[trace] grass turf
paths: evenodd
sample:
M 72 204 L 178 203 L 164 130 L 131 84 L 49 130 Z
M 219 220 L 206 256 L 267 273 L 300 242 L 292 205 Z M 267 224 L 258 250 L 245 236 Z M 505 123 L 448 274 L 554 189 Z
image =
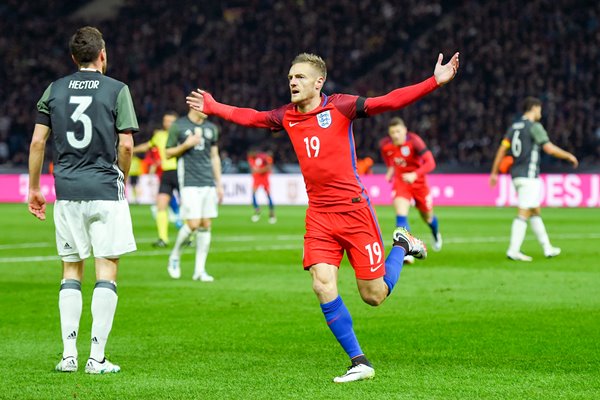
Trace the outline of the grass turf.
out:
M 357 337 L 378 372 L 374 380 L 343 385 L 331 384 L 332 377 L 343 373 L 349 361 L 329 331 L 311 289 L 309 274 L 301 270 L 304 208 L 278 207 L 278 224 L 269 226 L 265 218 L 254 225 L 249 219 L 251 207 L 223 206 L 215 223 L 207 270 L 217 279 L 212 283 L 192 282 L 193 250 L 187 249 L 182 260 L 183 279 L 173 282 L 166 273 L 167 250 L 151 249 L 156 232 L 147 206 L 131 206 L 139 251 L 122 259 L 119 274 L 119 306 L 107 348 L 108 357 L 123 368 L 120 374 L 93 377 L 82 373 L 89 350 L 91 317 L 89 309 L 94 280 L 93 269 L 89 260 L 83 284 L 84 309 L 78 341 L 80 372 L 65 375 L 52 371 L 62 352 L 57 303 L 61 271 L 55 248 L 50 206 L 48 222 L 41 223 L 28 214 L 23 204 L 0 205 L 3 232 L 0 247 L 0 375 L 3 381 L 0 398 L 15 399 L 181 399 L 348 399 L 588 399 L 600 397 L 600 216 L 597 209 L 546 209 L 543 216 L 553 243 L 563 248 L 563 255 L 547 260 L 530 232 L 522 250 L 535 258 L 533 263 L 517 263 L 504 259 L 514 209 L 476 208 L 437 208 L 445 243 L 442 253 L 431 253 L 428 260 L 405 267 L 394 293 L 381 307 L 372 308 L 360 300 L 351 268 L 345 260 L 340 271 L 340 292 L 353 317 Z M 376 208 L 387 243 L 395 219 L 391 207 Z M 414 232 L 429 241 L 429 232 L 413 210 L 410 221 Z

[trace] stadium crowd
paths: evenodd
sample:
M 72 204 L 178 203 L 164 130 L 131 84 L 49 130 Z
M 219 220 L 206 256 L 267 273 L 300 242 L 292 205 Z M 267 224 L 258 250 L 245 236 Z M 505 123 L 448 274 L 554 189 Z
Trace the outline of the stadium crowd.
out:
M 493 159 L 493 152 L 509 123 L 519 115 L 519 101 L 529 94 L 544 100 L 544 123 L 553 142 L 578 156 L 585 166 L 600 162 L 600 88 L 598 60 L 600 56 L 600 2 L 589 0 L 535 0 L 524 3 L 514 0 L 469 1 L 449 0 L 418 1 L 340 0 L 322 3 L 315 0 L 191 1 L 125 0 L 114 16 L 101 21 L 88 20 L 103 30 L 108 49 L 109 75 L 129 84 L 142 130 L 136 141 L 145 140 L 159 124 L 164 111 L 172 109 L 185 113 L 185 94 L 199 86 L 214 93 L 220 101 L 268 110 L 288 102 L 287 73 L 291 59 L 301 51 L 317 52 L 327 60 L 329 72 L 325 93 L 340 92 L 371 96 L 423 80 L 432 74 L 438 51 L 448 56 L 460 50 L 462 67 L 455 84 L 400 112 L 407 125 L 425 138 L 439 164 L 487 170 Z M 0 52 L 4 64 L 0 72 L 0 165 L 25 166 L 29 142 L 35 118 L 35 103 L 48 83 L 75 68 L 68 62 L 68 38 L 83 21 L 73 13 L 88 1 L 51 0 L 43 3 L 9 0 L 0 5 Z M 296 161 L 286 134 L 246 129 L 221 121 L 223 132 L 220 148 L 234 166 L 246 159 L 247 150 L 266 138 L 277 165 Z M 357 121 L 355 131 L 359 157 L 369 156 L 381 163 L 377 144 L 387 133 L 387 116 Z

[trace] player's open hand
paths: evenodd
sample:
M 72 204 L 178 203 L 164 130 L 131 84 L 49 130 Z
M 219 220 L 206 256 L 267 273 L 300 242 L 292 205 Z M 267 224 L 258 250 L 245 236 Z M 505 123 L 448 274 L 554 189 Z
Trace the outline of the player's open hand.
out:
M 201 89 L 197 89 L 196 91 L 192 91 L 186 98 L 186 102 L 188 106 L 197 111 L 205 113 L 206 104 L 204 104 L 210 100 L 213 100 L 211 95 L 207 92 Z
M 496 186 L 498 179 L 498 175 L 496 174 L 491 174 L 490 176 L 489 183 L 491 188 L 494 188 Z
M 34 190 L 30 188 L 28 198 L 28 206 L 29 212 L 39 219 L 43 221 L 46 219 L 45 210 L 46 212 L 46 204 L 45 197 L 39 189 Z
M 455 76 L 459 67 L 459 52 L 456 52 L 452 57 L 448 63 L 442 65 L 443 55 L 442 53 L 439 54 L 437 63 L 434 70 L 434 76 L 438 85 L 442 86 L 452 80 Z
M 579 163 L 577 158 L 574 155 L 570 154 L 570 158 L 569 156 L 568 161 L 572 164 L 573 168 L 577 168 Z

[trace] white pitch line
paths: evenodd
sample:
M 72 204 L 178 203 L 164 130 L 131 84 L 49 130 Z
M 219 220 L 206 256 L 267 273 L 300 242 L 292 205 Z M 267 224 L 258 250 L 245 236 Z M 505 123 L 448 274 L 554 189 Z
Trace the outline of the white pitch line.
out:
M 259 240 L 267 239 L 273 241 L 297 240 L 298 244 L 267 245 L 247 246 L 230 246 L 226 248 L 220 248 L 216 247 L 211 249 L 211 253 L 233 253 L 255 251 L 269 251 L 302 250 L 302 244 L 300 241 L 303 235 L 282 235 L 273 237 L 253 236 L 242 236 L 243 240 L 239 240 L 236 236 L 236 242 L 242 241 Z M 508 242 L 509 237 L 453 237 L 444 239 L 444 243 L 499 243 Z M 21 257 L 0 257 L 0 264 L 7 263 L 36 262 L 44 261 L 59 260 L 59 256 L 25 256 Z M 567 233 L 563 234 L 551 234 L 552 239 L 596 239 L 600 238 L 600 233 L 580 234 L 574 234 Z M 6 250 L 33 247 L 55 247 L 55 243 L 45 242 L 43 243 L 25 243 L 12 245 L 4 245 L 0 246 L 0 250 Z M 171 250 L 151 250 L 149 251 L 137 251 L 123 257 L 143 257 L 159 255 L 168 255 Z M 137 239 L 137 243 L 149 243 L 155 240 L 150 238 Z M 231 245 L 231 240 L 230 242 L 214 240 L 214 245 L 225 244 Z M 534 240 L 534 238 L 528 238 L 525 240 Z
M 302 244 L 299 243 L 295 245 L 283 245 L 279 246 L 275 245 L 269 246 L 234 247 L 225 249 L 211 249 L 211 253 L 233 253 L 255 251 L 280 251 L 295 250 L 302 251 Z M 0 258 L 0 264 L 7 263 L 38 262 L 47 261 L 58 261 L 60 260 L 59 256 L 26 256 L 22 257 L 8 257 Z M 137 251 L 123 256 L 123 258 L 135 257 L 162 256 L 167 256 L 170 254 L 170 250 L 155 250 L 153 251 Z

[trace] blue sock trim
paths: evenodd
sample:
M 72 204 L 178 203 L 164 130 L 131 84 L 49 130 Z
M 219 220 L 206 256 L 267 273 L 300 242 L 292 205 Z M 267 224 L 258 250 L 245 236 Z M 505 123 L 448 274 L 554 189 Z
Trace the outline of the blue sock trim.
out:
M 171 196 L 169 204 L 170 208 L 172 209 L 175 214 L 179 214 L 179 204 L 176 199 L 175 196 Z
M 399 246 L 393 246 L 385 262 L 385 266 L 386 272 L 383 278 L 388 287 L 388 296 L 391 294 L 394 287 L 399 279 L 400 275 L 403 265 L 405 254 L 405 249 Z
M 256 198 L 256 194 L 254 191 L 252 194 L 252 204 L 255 210 L 258 210 L 259 208 Z
M 272 210 L 273 210 L 274 206 L 270 194 L 267 194 L 269 209 Z
M 397 215 L 396 218 L 396 227 L 403 227 L 408 230 L 410 231 L 408 220 L 408 217 L 406 216 Z
M 321 304 L 321 308 L 325 317 L 327 323 L 330 329 L 350 359 L 363 354 L 353 329 L 353 324 L 351 316 L 343 301 L 339 295 L 338 297 L 329 303 Z
M 431 223 L 428 224 L 434 237 L 437 237 L 438 231 L 438 221 L 437 216 L 434 215 Z

